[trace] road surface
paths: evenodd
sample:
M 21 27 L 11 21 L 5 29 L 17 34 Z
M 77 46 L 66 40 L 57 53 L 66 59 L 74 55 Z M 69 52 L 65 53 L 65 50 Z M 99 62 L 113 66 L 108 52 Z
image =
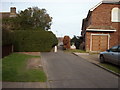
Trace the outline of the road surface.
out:
M 109 72 L 106 71 L 99 67 L 98 67 L 83 59 L 82 58 L 69 53 L 66 53 L 62 51 L 58 51 L 57 53 L 53 52 L 51 52 L 41 53 L 43 65 L 44 65 L 44 69 L 47 75 L 48 79 L 48 87 L 51 88 L 118 88 L 118 77 Z

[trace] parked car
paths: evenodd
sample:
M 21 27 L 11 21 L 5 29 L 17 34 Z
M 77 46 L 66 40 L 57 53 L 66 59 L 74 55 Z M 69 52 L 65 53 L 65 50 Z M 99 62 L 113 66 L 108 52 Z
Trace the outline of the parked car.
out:
M 118 65 L 120 66 L 120 45 L 116 45 L 118 46 L 113 46 L 113 47 L 109 49 L 104 52 L 100 52 L 100 54 L 99 59 L 101 63 L 106 62 L 107 62 Z

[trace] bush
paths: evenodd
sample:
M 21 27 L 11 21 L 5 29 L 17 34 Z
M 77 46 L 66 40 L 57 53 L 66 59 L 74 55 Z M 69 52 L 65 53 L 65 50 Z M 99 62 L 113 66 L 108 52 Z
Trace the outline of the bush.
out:
M 14 46 L 14 51 L 27 52 L 33 52 L 42 51 L 40 52 L 45 51 L 50 51 L 52 48 L 53 47 L 58 44 L 57 38 L 56 37 L 53 33 L 49 31 L 39 30 L 40 31 L 36 30 L 18 30 L 14 31 L 14 39 L 13 37 L 14 44 L 13 42 Z
M 63 41 L 63 43 L 64 47 L 63 45 L 64 49 L 70 49 L 70 37 L 68 36 L 64 36 Z
M 71 40 L 71 44 L 75 44 L 76 48 L 76 49 L 80 49 L 80 44 L 83 42 L 83 38 L 78 36 L 74 36 Z

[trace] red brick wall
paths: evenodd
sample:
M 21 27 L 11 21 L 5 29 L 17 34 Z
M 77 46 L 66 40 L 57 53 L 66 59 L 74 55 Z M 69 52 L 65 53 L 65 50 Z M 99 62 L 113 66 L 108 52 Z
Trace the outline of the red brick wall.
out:
M 116 30 L 118 31 L 114 32 L 110 32 L 109 35 L 110 33 L 110 42 L 109 46 L 111 47 L 115 45 L 120 44 L 120 21 L 119 23 L 115 22 L 111 22 L 111 12 L 114 7 L 119 7 L 119 5 L 113 4 L 102 4 L 96 8 L 92 13 L 91 17 L 88 22 L 90 22 L 91 25 L 96 26 L 111 26 Z M 85 36 L 86 43 L 86 47 L 85 45 L 86 51 L 89 51 L 90 49 L 90 37 L 91 33 L 92 33 L 98 34 L 97 33 L 101 34 L 99 33 L 103 34 L 107 34 L 109 33 L 99 32 L 86 32 L 86 38 Z
M 96 8 L 92 13 L 92 25 L 102 26 L 101 25 L 105 26 L 103 25 L 108 26 L 106 25 L 111 26 L 112 25 L 111 18 L 111 12 L 114 7 L 119 7 L 119 5 L 115 4 L 102 4 Z

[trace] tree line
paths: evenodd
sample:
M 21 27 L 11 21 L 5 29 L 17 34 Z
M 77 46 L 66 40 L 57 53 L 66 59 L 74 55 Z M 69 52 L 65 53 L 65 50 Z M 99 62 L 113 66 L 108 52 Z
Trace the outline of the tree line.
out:
M 49 30 L 52 23 L 52 17 L 48 14 L 46 9 L 41 9 L 37 7 L 30 7 L 22 11 L 20 11 L 18 12 L 16 17 L 3 18 L 2 21 L 2 27 L 3 31 L 4 29 L 9 30 L 23 30 L 36 29 Z

